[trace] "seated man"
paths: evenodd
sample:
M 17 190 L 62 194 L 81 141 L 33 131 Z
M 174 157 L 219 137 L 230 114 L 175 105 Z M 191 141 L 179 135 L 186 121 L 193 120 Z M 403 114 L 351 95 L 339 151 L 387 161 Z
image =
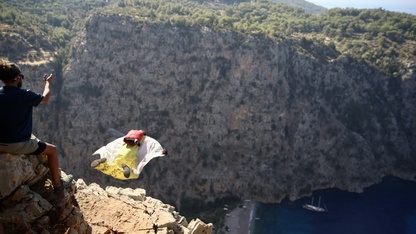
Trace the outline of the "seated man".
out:
M 51 178 L 55 193 L 63 191 L 66 186 L 70 185 L 73 180 L 73 176 L 69 175 L 63 178 L 60 175 L 57 146 L 41 141 L 32 135 L 32 109 L 40 104 L 44 104 L 49 101 L 51 93 L 50 88 L 50 83 L 53 78 L 53 74 L 44 77 L 45 85 L 43 94 L 36 93 L 30 90 L 21 89 L 24 78 L 24 76 L 18 66 L 0 58 L 0 78 L 3 82 L 4 86 L 0 88 L 0 152 L 4 152 L 14 154 L 37 155 L 46 155 L 48 159 L 48 164 L 52 178 Z

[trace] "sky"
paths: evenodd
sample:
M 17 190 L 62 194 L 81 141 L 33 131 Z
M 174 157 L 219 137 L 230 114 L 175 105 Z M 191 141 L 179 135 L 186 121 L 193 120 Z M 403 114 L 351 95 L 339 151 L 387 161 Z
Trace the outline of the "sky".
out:
M 337 7 L 344 8 L 355 8 L 359 9 L 368 8 L 380 8 L 391 11 L 402 12 L 411 14 L 416 15 L 416 0 L 346 0 L 342 1 L 336 0 L 305 0 L 315 4 L 329 9 Z

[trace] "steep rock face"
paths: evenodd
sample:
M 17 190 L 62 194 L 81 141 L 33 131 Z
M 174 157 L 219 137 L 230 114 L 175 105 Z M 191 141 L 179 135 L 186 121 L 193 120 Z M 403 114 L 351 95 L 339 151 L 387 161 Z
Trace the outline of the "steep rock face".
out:
M 141 186 L 153 196 L 174 201 L 179 208 L 182 198 L 190 197 L 212 200 L 219 197 L 233 196 L 267 202 L 276 202 L 286 197 L 294 198 L 310 193 L 312 189 L 333 187 L 360 192 L 364 187 L 379 181 L 384 175 L 394 175 L 409 179 L 415 176 L 416 135 L 415 104 L 415 75 L 406 80 L 387 79 L 380 72 L 344 56 L 334 61 L 322 61 L 296 51 L 290 42 L 277 43 L 265 38 L 258 38 L 227 31 L 214 31 L 204 28 L 179 28 L 166 25 L 141 25 L 133 18 L 95 14 L 91 16 L 84 31 L 74 41 L 69 63 L 64 69 L 58 93 L 49 114 L 55 115 L 57 132 L 51 133 L 38 129 L 40 135 L 49 136 L 62 150 L 64 168 L 87 181 L 118 186 L 122 184 L 134 188 Z M 121 182 L 89 169 L 92 152 L 115 138 L 111 133 L 114 129 L 125 133 L 131 129 L 143 129 L 151 136 L 159 140 L 169 152 L 170 156 L 150 162 L 138 180 Z M 41 119 L 45 119 L 48 113 L 40 113 Z
M 1 192 L 0 203 L 0 233 L 10 234 L 19 233 L 101 233 L 159 233 L 164 234 L 168 233 L 189 234 L 212 234 L 212 224 L 206 224 L 198 219 L 194 219 L 188 224 L 187 219 L 176 212 L 174 207 L 163 203 L 159 200 L 146 196 L 145 189 L 137 189 L 108 187 L 104 190 L 96 184 L 88 185 L 81 179 L 59 194 L 54 194 L 48 175 L 49 170 L 45 166 L 45 158 L 41 156 L 31 156 L 4 154 L 0 154 L 0 174 L 2 179 L 0 183 Z

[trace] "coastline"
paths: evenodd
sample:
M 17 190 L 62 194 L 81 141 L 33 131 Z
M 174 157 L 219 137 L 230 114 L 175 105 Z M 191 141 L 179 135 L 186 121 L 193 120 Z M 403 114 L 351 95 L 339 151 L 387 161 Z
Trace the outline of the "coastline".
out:
M 257 204 L 253 201 L 247 200 L 241 205 L 240 205 L 234 209 L 229 213 L 227 215 L 225 218 L 224 225 L 225 223 L 227 233 L 234 234 L 249 234 L 250 232 L 250 225 L 252 222 L 253 217 L 250 217 L 254 215 L 255 204 Z

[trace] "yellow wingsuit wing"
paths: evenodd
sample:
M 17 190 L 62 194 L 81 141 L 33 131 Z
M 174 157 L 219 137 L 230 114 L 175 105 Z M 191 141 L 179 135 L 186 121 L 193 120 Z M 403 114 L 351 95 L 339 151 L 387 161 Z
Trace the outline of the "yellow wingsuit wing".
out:
M 112 163 L 108 163 L 107 161 L 98 165 L 95 169 L 99 170 L 100 171 L 117 179 L 123 180 L 132 179 L 137 179 L 138 175 L 131 173 L 129 178 L 126 178 L 123 173 L 122 163 L 123 165 L 123 163 L 130 167 L 130 168 L 134 168 L 137 166 L 138 162 L 137 154 L 139 147 L 137 146 L 130 146 L 124 143 L 123 144 L 119 151 L 116 155 L 113 162 Z
M 122 137 L 115 140 L 100 148 L 92 154 L 95 155 L 99 155 L 101 159 L 105 158 L 105 161 L 93 168 L 100 171 L 117 179 L 123 180 L 132 179 L 137 179 L 145 166 L 149 161 L 156 157 L 161 157 L 166 156 L 167 152 L 158 141 L 146 135 L 140 146 L 136 145 L 132 146 L 125 144 Z M 130 169 L 130 175 L 127 179 L 124 175 L 122 164 L 126 164 Z

